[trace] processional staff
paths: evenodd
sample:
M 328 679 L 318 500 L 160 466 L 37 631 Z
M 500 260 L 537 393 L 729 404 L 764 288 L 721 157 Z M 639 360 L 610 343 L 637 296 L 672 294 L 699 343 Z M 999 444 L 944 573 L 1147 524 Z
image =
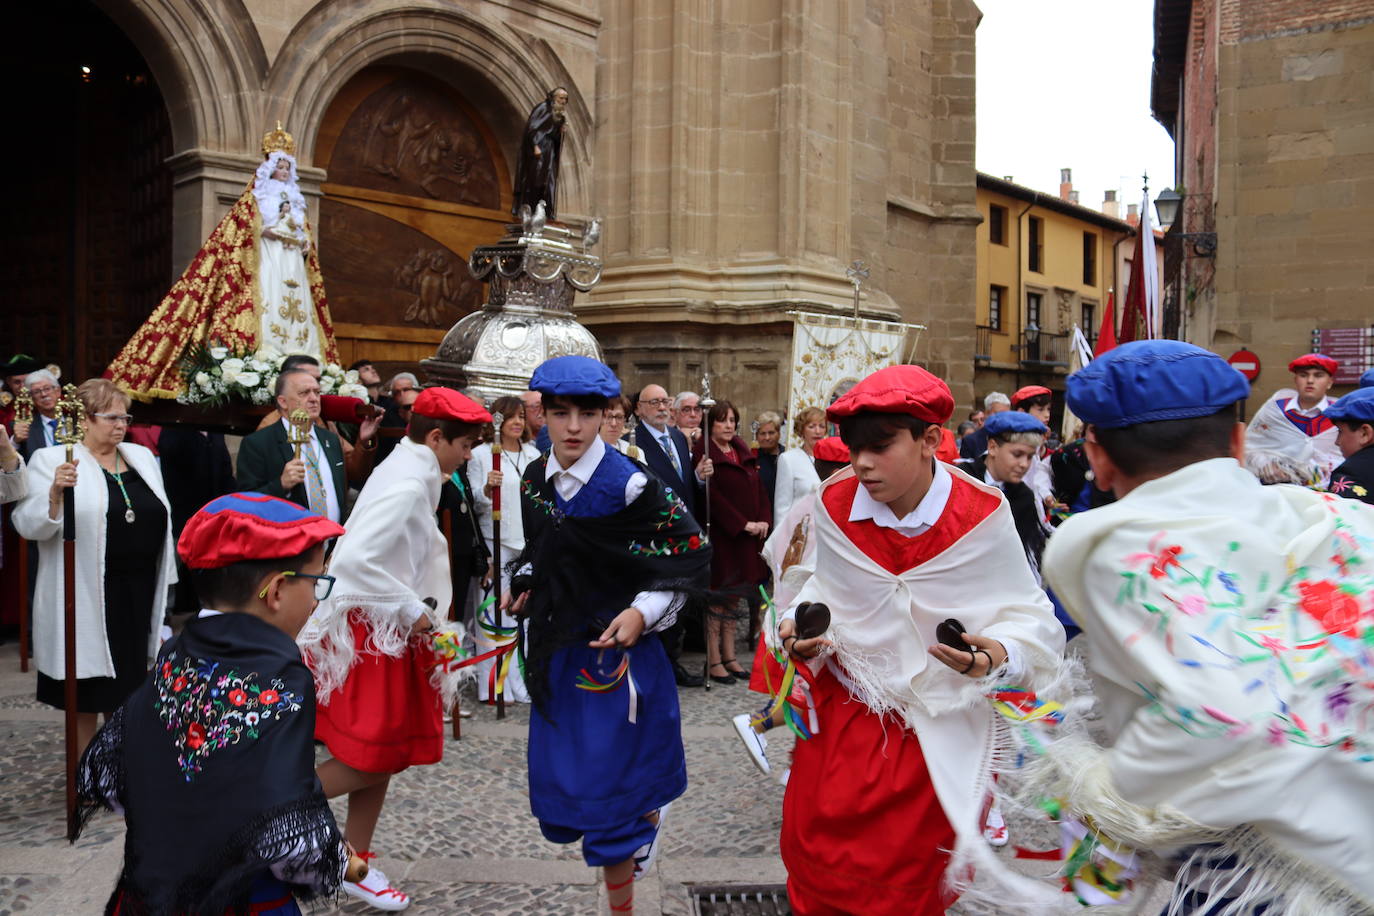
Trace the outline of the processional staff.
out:
M 29 646 L 30 626 L 28 540 L 21 537 L 18 541 L 18 555 L 17 560 L 20 580 L 17 598 L 19 610 L 19 648 L 21 664 L 21 673 L 29 671 Z M 15 400 L 15 422 L 28 424 L 32 436 L 33 402 L 27 386 L 22 386 Z
M 309 441 L 310 435 L 311 417 L 306 410 L 298 408 L 289 412 L 288 421 L 291 427 L 287 437 L 294 449 L 293 460 L 301 460 L 303 445 Z
M 499 606 L 501 587 L 501 486 L 493 486 L 492 491 L 492 541 L 493 611 L 494 635 L 499 634 L 504 617 Z M 506 718 L 501 670 L 505 659 L 499 655 L 493 661 L 494 678 L 492 682 L 492 691 L 497 720 Z M 493 411 L 492 471 L 501 473 L 503 414 Z M 520 630 L 518 619 L 516 625 L 517 641 Z
M 65 716 L 67 836 L 70 842 L 74 842 L 79 832 L 77 805 L 78 727 L 75 558 L 75 487 L 64 487 L 63 493 L 64 653 L 64 696 Z M 68 384 L 64 388 L 56 409 L 55 441 L 65 446 L 66 463 L 73 463 L 75 445 L 85 437 L 84 410 L 75 385 Z
M 702 394 L 699 400 L 699 404 L 702 410 L 702 421 L 703 427 L 700 432 L 704 457 L 709 459 L 710 431 L 709 410 L 717 404 L 711 395 L 709 372 L 704 370 L 702 378 Z M 703 665 L 703 687 L 708 693 L 711 688 L 709 649 L 711 637 L 709 623 L 713 610 L 708 601 L 703 614 L 704 644 L 707 649 L 707 655 Z M 712 475 L 707 475 L 703 481 L 705 506 L 703 534 L 709 536 L 711 513 L 711 500 L 710 496 Z M 689 466 L 687 473 L 695 475 L 695 469 Z

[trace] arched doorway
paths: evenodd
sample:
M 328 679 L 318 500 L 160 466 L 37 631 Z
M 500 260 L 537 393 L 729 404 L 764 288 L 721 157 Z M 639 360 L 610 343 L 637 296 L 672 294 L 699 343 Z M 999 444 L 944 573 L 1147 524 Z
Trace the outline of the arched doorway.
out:
M 86 0 L 58 0 L 6 7 L 6 25 L 13 37 L 2 64 L 12 138 L 6 145 L 6 225 L 0 261 L 5 308 L 0 309 L 0 349 L 51 359 L 62 365 L 65 381 L 97 376 L 159 300 L 171 281 L 172 181 L 166 160 L 172 151 L 171 127 L 163 97 L 143 57 L 118 27 Z
M 508 166 L 486 121 L 455 88 L 425 73 L 403 67 L 375 66 L 362 70 L 341 89 L 326 112 L 316 142 L 316 162 L 328 171 L 320 210 L 319 251 L 342 361 L 366 357 L 386 370 L 393 365 L 411 366 L 431 354 L 452 323 L 482 305 L 482 287 L 467 273 L 466 258 L 474 247 L 496 241 L 509 219 L 510 186 Z

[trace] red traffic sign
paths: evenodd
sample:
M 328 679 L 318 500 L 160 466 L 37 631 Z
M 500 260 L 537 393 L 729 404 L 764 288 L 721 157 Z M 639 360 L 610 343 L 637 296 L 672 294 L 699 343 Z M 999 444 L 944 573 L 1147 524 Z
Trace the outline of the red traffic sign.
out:
M 1226 361 L 1242 374 L 1248 380 L 1253 382 L 1259 376 L 1261 367 L 1258 355 L 1246 349 L 1240 349 L 1229 357 Z

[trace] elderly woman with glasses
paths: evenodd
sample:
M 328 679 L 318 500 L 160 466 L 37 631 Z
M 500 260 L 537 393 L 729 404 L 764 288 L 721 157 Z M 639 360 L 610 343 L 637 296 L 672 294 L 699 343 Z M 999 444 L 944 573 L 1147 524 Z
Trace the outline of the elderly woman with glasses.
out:
M 33 648 L 38 671 L 37 699 L 49 705 L 64 709 L 63 544 L 63 491 L 72 488 L 75 511 L 76 664 L 79 748 L 84 748 L 95 733 L 98 713 L 111 714 L 144 679 L 150 658 L 156 653 L 169 585 L 176 581 L 169 506 L 157 460 L 147 448 L 124 441 L 130 419 L 128 397 L 107 379 L 91 379 L 77 389 L 85 414 L 85 436 L 74 448 L 73 461 L 68 464 L 63 444 L 35 451 L 29 467 L 29 494 L 14 511 L 14 525 L 22 536 L 38 543 L 39 563 L 33 609 Z

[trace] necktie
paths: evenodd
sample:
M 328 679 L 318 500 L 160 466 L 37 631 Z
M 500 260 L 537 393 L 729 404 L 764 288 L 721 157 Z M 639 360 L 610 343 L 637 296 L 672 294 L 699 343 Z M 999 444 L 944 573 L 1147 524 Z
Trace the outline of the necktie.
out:
M 323 516 L 327 514 L 328 507 L 317 451 L 317 443 L 312 439 L 303 449 L 307 462 L 307 472 L 306 476 L 308 507 L 312 513 Z
M 56 438 L 56 430 L 57 422 L 55 418 L 52 419 L 45 419 L 45 424 L 47 427 L 47 445 L 58 445 Z
M 679 457 L 668 433 L 664 432 L 661 437 L 661 444 L 679 478 L 683 479 L 683 473 Z

